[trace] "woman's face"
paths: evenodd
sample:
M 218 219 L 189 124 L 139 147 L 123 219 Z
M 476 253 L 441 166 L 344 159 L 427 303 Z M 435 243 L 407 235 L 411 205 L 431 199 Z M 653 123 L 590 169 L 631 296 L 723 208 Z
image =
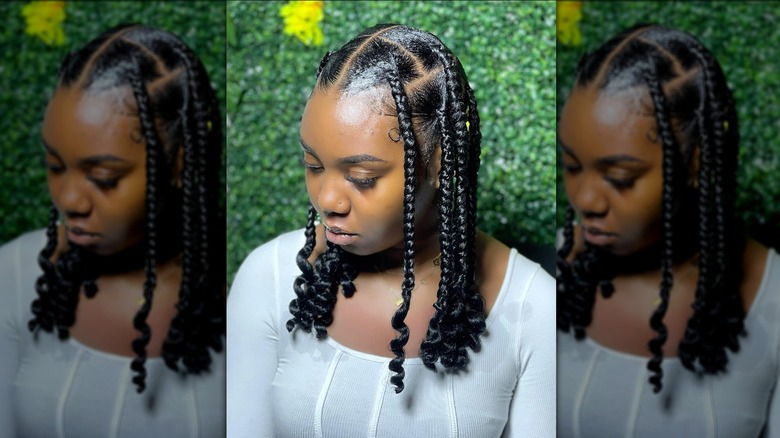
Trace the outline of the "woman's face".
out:
M 640 88 L 606 96 L 591 88 L 575 87 L 564 106 L 559 125 L 559 141 L 563 154 L 564 180 L 568 198 L 580 219 L 585 240 L 618 255 L 629 254 L 648 247 L 658 241 L 662 234 L 662 211 L 663 159 L 662 144 L 657 133 L 656 123 L 647 91 Z
M 111 90 L 90 96 L 77 89 L 58 87 L 46 110 L 42 133 L 48 171 L 48 186 L 53 202 L 65 220 L 68 240 L 101 255 L 114 254 L 141 242 L 144 236 L 146 177 L 145 163 L 146 155 L 145 145 L 140 139 L 140 128 L 137 116 L 121 112 L 128 100 L 132 101 L 132 94 L 127 90 Z
M 300 139 L 304 154 L 303 160 L 306 171 L 306 184 L 311 203 L 316 208 L 326 227 L 326 238 L 349 252 L 359 255 L 368 255 L 401 245 L 403 241 L 404 155 L 396 115 L 380 115 L 381 99 L 390 97 L 376 91 L 345 97 L 340 96 L 337 92 L 317 90 L 313 93 L 304 110 L 300 131 Z M 439 160 L 434 156 L 427 174 L 435 176 L 418 182 L 415 207 L 415 235 L 420 236 L 436 232 L 435 183 Z

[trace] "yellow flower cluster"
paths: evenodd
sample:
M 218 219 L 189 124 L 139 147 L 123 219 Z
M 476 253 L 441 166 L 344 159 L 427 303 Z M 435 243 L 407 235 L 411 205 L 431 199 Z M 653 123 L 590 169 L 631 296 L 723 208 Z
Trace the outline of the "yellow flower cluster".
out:
M 324 1 L 312 1 L 299 0 L 295 1 L 290 1 L 280 9 L 280 16 L 284 18 L 284 33 L 288 35 L 295 36 L 305 44 L 318 46 L 322 44 L 323 34 L 319 25 L 323 18 L 323 13 Z
M 579 46 L 582 42 L 581 32 L 578 24 L 582 17 L 582 1 L 559 1 L 556 3 L 557 15 L 556 23 L 557 31 L 557 38 L 563 45 L 572 46 Z
M 21 13 L 26 22 L 26 27 L 25 31 L 28 35 L 39 38 L 44 41 L 47 45 L 53 45 L 60 46 L 64 44 L 65 36 L 61 25 L 65 18 L 65 1 L 33 1 L 23 7 Z

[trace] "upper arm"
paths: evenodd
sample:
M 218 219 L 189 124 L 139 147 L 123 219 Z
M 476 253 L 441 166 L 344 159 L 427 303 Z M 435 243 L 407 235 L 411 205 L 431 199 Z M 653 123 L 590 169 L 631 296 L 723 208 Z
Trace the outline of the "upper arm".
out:
M 555 437 L 556 404 L 556 349 L 555 316 L 555 283 L 552 277 L 539 267 L 529 287 L 528 294 L 521 309 L 519 325 L 519 358 L 520 372 L 510 407 L 509 418 L 503 436 L 508 437 L 522 436 Z
M 275 242 L 258 249 L 248 256 L 238 271 L 228 296 L 227 323 L 227 421 L 228 435 L 232 437 L 248 437 L 273 436 L 271 400 L 271 384 L 276 370 L 278 359 L 277 349 L 278 327 L 276 296 L 278 284 L 278 260 Z
M 22 306 L 21 299 L 22 285 L 19 240 L 0 248 L 0 295 L 0 436 L 16 436 L 13 411 L 13 385 L 18 369 L 21 351 L 21 337 L 25 328 L 22 323 Z M 31 283 L 25 287 L 34 288 Z

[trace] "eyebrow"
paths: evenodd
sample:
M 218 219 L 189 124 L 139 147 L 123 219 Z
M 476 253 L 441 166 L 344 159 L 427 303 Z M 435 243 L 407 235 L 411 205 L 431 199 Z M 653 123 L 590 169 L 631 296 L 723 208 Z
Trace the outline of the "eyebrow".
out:
M 101 155 L 96 155 L 81 159 L 79 162 L 80 165 L 90 167 L 97 166 L 106 163 L 116 163 L 127 164 L 128 161 L 119 157 L 108 154 L 103 154 Z M 49 153 L 61 160 L 61 158 L 57 151 L 42 138 L 41 141 L 44 148 Z
M 360 154 L 356 155 L 353 155 L 338 159 L 338 163 L 341 165 L 350 165 L 361 164 L 366 162 L 370 162 L 387 163 L 387 161 L 378 157 L 368 154 Z M 300 143 L 305 152 L 310 154 L 319 159 L 319 158 L 315 151 L 308 145 L 304 142 L 302 138 L 299 138 Z
M 597 162 L 598 164 L 604 166 L 612 166 L 620 164 L 625 162 L 642 164 L 646 164 L 645 161 L 633 156 L 624 154 L 618 154 L 600 158 Z M 558 143 L 561 149 L 566 153 L 576 158 L 577 156 L 564 144 L 559 139 Z

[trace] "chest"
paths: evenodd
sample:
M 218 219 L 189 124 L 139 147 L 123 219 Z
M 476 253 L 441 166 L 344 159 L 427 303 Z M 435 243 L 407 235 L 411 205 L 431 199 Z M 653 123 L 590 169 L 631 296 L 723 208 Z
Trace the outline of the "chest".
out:
M 131 380 L 130 359 L 87 348 L 73 340 L 61 341 L 54 336 L 41 333 L 36 340 L 25 347 L 14 379 L 13 398 L 14 414 L 18 436 L 63 437 L 95 436 L 108 437 L 166 436 L 178 437 L 221 436 L 225 431 L 224 395 L 224 357 L 215 357 L 211 374 L 183 377 L 168 369 L 160 358 L 146 360 L 148 386 L 145 392 L 138 394 Z
M 339 294 L 333 313 L 333 322 L 328 328 L 328 335 L 339 343 L 352 349 L 379 356 L 395 357 L 389 349 L 389 344 L 398 334 L 391 321 L 397 312 L 401 297 L 401 285 L 392 285 L 375 276 L 364 276 L 355 281 L 356 291 L 352 297 L 347 298 Z M 433 306 L 436 300 L 436 289 L 439 282 L 417 286 L 412 292 L 409 310 L 403 321 L 409 331 L 409 339 L 405 347 L 406 358 L 419 356 L 419 348 L 427 332 L 429 324 L 435 310 Z
M 70 331 L 71 336 L 90 348 L 113 354 L 134 357 L 135 353 L 132 349 L 132 342 L 141 335 L 135 326 L 134 321 L 143 304 L 143 278 L 134 279 L 112 278 L 99 278 L 97 284 L 99 292 L 91 299 L 81 293 L 75 316 L 75 322 Z M 149 357 L 160 357 L 162 345 L 167 335 L 171 320 L 175 315 L 178 292 L 177 283 L 169 281 L 161 281 L 154 290 L 151 309 L 145 321 L 151 330 L 151 337 L 147 350 Z
M 518 378 L 516 365 L 510 354 L 495 356 L 486 360 L 478 354 L 472 354 L 469 370 L 455 374 L 441 369 L 435 373 L 427 369 L 418 358 L 406 359 L 405 364 L 405 390 L 397 395 L 389 380 L 393 373 L 388 368 L 389 359 L 349 349 L 330 338 L 318 342 L 311 334 L 295 330 L 287 343 L 283 343 L 276 372 L 272 384 L 275 437 L 364 437 L 368 436 L 489 437 L 500 436 L 508 420 L 509 407 Z
M 657 336 L 650 323 L 651 318 L 661 302 L 659 282 L 640 279 L 618 279 L 613 282 L 616 291 L 607 299 L 598 293 L 593 307 L 591 324 L 587 329 L 587 336 L 605 347 L 633 355 L 650 357 L 648 342 Z M 684 335 L 688 321 L 693 313 L 692 305 L 695 298 L 695 277 L 676 281 L 669 295 L 668 307 L 664 316 L 663 322 L 667 330 L 667 340 L 663 347 L 664 357 L 676 357 L 678 346 Z
M 583 438 L 588 437 L 623 436 L 629 437 L 676 436 L 707 437 L 757 437 L 765 425 L 773 386 L 778 372 L 772 349 L 767 347 L 765 334 L 756 331 L 757 342 L 744 342 L 739 354 L 729 354 L 729 372 L 716 375 L 697 375 L 685 369 L 677 359 L 665 359 L 662 365 L 664 372 L 662 393 L 654 394 L 648 382 L 647 359 L 607 349 L 589 339 L 577 342 L 571 334 L 560 333 L 558 337 L 558 393 L 557 402 L 558 436 Z

